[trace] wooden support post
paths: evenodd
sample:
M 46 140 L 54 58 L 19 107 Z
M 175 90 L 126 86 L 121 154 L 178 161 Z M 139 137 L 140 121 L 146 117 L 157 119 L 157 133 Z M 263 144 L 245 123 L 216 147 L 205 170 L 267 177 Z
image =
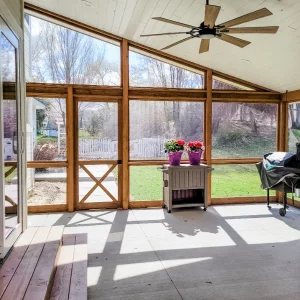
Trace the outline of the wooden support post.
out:
M 284 123 L 283 127 L 284 133 L 283 132 L 284 137 L 284 141 L 283 148 L 285 152 L 288 151 L 288 144 L 289 130 L 288 126 L 289 112 L 289 103 L 284 103 L 284 110 L 283 108 L 284 114 L 284 120 L 283 118 Z
M 288 105 L 290 105 L 286 102 L 282 101 L 279 105 L 278 113 L 277 130 L 277 151 L 284 152 L 286 152 L 288 149 Z M 280 192 L 276 192 L 276 195 L 280 203 L 283 201 L 284 194 Z M 283 97 L 282 95 L 282 100 L 284 100 Z
M 205 127 L 205 149 L 207 165 L 211 167 L 212 151 L 212 72 L 213 71 L 209 70 L 206 73 L 206 81 L 207 99 L 205 103 L 205 121 L 204 119 Z M 207 193 L 208 205 L 211 205 L 211 173 L 208 174 Z
M 278 134 L 277 138 L 278 138 L 277 142 L 278 150 L 281 151 L 287 151 L 288 149 L 288 105 L 290 105 L 286 102 L 282 102 L 279 104 L 278 123 Z
M 121 45 L 121 66 L 122 82 L 121 82 L 123 90 L 122 107 L 122 124 L 119 124 L 119 126 L 122 126 L 122 168 L 121 166 L 122 172 L 122 191 L 123 189 L 122 198 L 122 205 L 123 209 L 128 209 L 129 203 L 130 194 L 129 185 L 130 181 L 129 180 L 129 167 L 128 163 L 129 159 L 129 100 L 128 96 L 129 84 L 129 52 L 128 41 L 125 39 L 123 39 Z
M 73 88 L 72 86 L 68 86 L 67 103 L 66 107 L 67 109 L 67 129 L 66 127 L 67 133 L 67 159 L 68 163 L 67 172 L 67 204 L 68 210 L 69 212 L 73 212 L 75 207 L 74 204 L 75 200 L 74 193 L 74 111 L 73 92 Z

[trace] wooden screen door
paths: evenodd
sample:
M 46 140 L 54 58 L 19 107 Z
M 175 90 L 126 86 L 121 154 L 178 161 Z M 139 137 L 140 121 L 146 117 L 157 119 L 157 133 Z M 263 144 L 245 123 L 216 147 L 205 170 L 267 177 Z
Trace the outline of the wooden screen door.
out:
M 75 140 L 75 158 L 76 182 L 75 186 L 76 192 L 75 201 L 75 209 L 115 208 L 121 207 L 121 192 L 118 185 L 121 163 L 120 159 L 121 157 L 119 139 L 120 134 L 119 123 L 119 111 L 120 103 L 117 101 L 86 101 L 81 99 L 76 101 L 75 107 L 76 111 Z

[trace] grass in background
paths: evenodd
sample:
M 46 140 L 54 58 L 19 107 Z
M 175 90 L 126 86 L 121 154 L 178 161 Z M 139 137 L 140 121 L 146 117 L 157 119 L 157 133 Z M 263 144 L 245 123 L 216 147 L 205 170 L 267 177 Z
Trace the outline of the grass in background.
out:
M 261 188 L 259 175 L 255 165 L 216 165 L 212 167 L 215 169 L 212 172 L 212 197 L 224 197 L 247 196 L 266 196 L 266 191 Z M 275 195 L 275 191 L 270 191 L 270 195 Z
M 255 166 L 256 165 L 220 165 L 214 166 L 214 170 L 212 173 L 212 197 L 258 196 L 266 196 L 266 190 L 261 189 L 259 175 Z M 131 200 L 162 200 L 162 173 L 158 171 L 156 166 L 132 166 L 130 169 L 130 188 Z M 270 195 L 275 195 L 275 191 L 270 191 Z
M 214 138 L 213 140 L 212 155 L 213 158 L 234 158 L 257 157 L 261 157 L 265 154 L 271 152 L 276 151 L 276 144 L 273 138 L 255 139 L 253 137 L 252 141 L 245 145 L 244 145 L 237 147 L 226 147 L 228 148 L 218 146 Z
M 37 138 L 37 144 L 40 144 L 38 145 L 42 144 L 53 143 L 57 143 L 58 139 L 57 137 L 51 137 L 40 135 L 38 135 Z
M 11 174 L 5 178 L 5 183 L 7 184 L 11 183 L 12 179 L 17 175 L 17 169 L 16 169 L 11 173 L 13 174 Z M 4 167 L 4 173 L 5 173 L 11 169 L 13 167 Z
M 162 200 L 163 196 L 162 195 L 162 171 L 157 170 L 157 166 L 130 166 L 130 193 L 131 201 L 140 200 Z

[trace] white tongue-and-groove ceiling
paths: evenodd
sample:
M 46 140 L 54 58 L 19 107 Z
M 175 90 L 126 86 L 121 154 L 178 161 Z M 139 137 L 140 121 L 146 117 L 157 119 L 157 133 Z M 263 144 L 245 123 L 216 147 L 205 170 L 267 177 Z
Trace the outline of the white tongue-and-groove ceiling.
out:
M 196 38 L 164 51 L 173 55 L 228 74 L 266 87 L 281 92 L 288 90 L 292 91 L 300 88 L 300 0 L 210 0 L 210 5 L 217 5 L 222 7 L 216 23 L 219 24 L 226 21 L 265 7 L 271 11 L 274 15 L 239 25 L 236 27 L 265 26 L 281 26 L 276 34 L 240 34 L 235 36 L 249 41 L 252 43 L 243 49 L 216 39 L 211 40 L 209 52 L 199 54 L 200 39 Z M 157 21 L 150 19 L 154 17 L 162 17 L 197 26 L 204 20 L 204 11 L 206 0 L 27 0 L 27 2 L 62 15 L 150 47 L 160 49 L 183 38 L 181 35 L 150 37 L 139 37 L 142 34 L 182 31 L 186 31 L 186 28 Z

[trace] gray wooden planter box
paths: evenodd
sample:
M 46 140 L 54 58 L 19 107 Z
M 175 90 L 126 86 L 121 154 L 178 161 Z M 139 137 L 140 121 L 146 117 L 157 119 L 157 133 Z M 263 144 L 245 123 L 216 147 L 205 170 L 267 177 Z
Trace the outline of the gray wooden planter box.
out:
M 207 204 L 207 179 L 208 173 L 214 170 L 206 165 L 202 164 L 198 166 L 192 166 L 188 164 L 182 164 L 184 165 L 176 166 L 165 165 L 160 169 L 163 173 L 163 202 L 169 213 L 172 211 L 172 208 L 190 207 L 203 207 L 205 211 L 208 205 Z

